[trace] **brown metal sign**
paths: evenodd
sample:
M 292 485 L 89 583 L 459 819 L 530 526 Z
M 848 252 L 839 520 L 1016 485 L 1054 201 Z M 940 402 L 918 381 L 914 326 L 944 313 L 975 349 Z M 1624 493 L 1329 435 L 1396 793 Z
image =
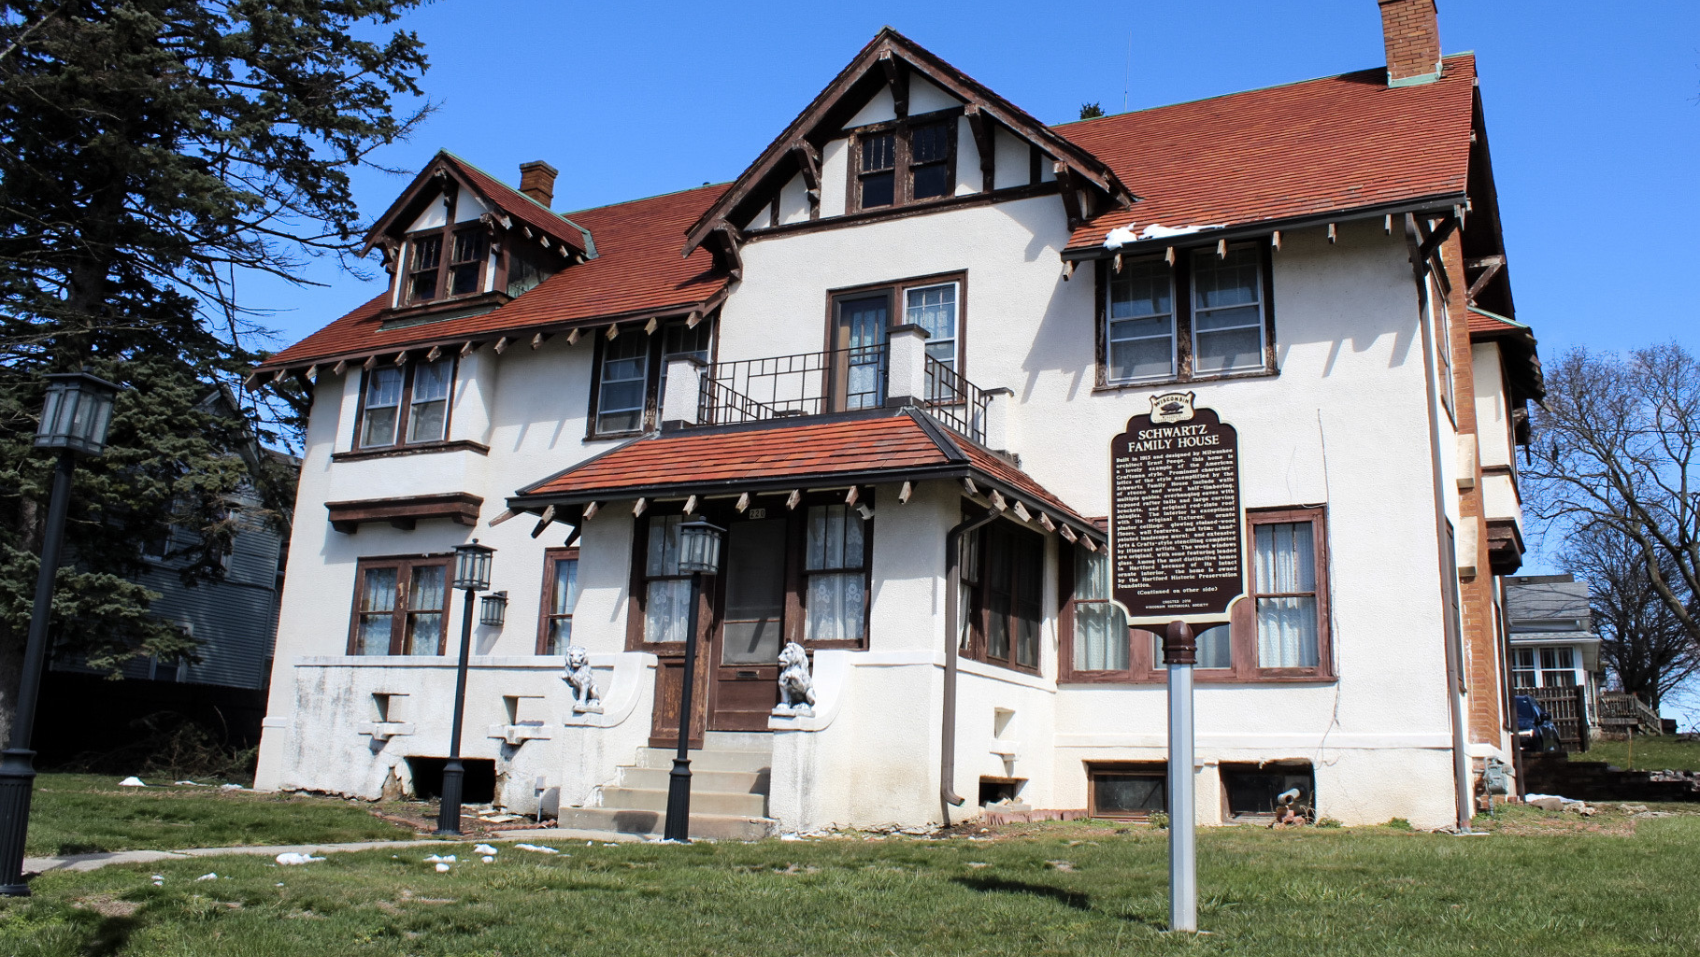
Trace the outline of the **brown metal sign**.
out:
M 1124 432 L 1113 439 L 1111 451 L 1113 596 L 1134 619 L 1220 614 L 1243 592 L 1242 552 L 1237 433 L 1212 410 L 1193 408 L 1193 393 L 1170 393 L 1153 397 L 1151 414 L 1131 417 Z

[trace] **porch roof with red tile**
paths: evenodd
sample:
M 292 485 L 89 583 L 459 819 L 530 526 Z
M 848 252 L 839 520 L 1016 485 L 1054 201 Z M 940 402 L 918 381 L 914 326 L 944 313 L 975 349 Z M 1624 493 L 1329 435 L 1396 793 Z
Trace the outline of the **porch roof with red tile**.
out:
M 772 420 L 740 426 L 669 431 L 638 438 L 522 489 L 507 501 L 513 511 L 539 512 L 550 506 L 583 506 L 593 502 L 761 492 L 968 477 L 980 488 L 997 492 L 1012 506 L 1019 501 L 1036 516 L 1041 511 L 1083 533 L 1097 533 L 1093 524 L 1007 460 L 944 428 L 922 411 L 907 409 L 811 419 L 791 425 Z

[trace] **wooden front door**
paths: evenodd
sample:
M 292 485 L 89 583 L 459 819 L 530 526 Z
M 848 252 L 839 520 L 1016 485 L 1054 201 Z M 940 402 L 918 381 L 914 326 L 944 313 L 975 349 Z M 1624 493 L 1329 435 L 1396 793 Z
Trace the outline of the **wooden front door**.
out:
M 886 344 L 889 319 L 889 300 L 887 292 L 872 295 L 838 300 L 832 333 L 833 350 L 829 411 L 845 411 L 879 407 L 885 400 Z
M 766 731 L 768 715 L 777 703 L 778 658 L 783 642 L 786 590 L 787 522 L 784 517 L 731 521 L 728 530 L 721 596 L 723 611 L 711 645 L 712 659 L 707 663 L 714 676 L 710 705 L 709 728 L 719 731 Z

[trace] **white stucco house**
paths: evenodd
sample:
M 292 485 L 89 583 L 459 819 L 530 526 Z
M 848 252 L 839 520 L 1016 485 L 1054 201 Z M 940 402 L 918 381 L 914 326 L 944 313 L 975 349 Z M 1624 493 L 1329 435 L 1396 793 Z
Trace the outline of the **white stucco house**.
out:
M 466 703 L 469 797 L 558 812 L 562 825 L 657 833 L 679 711 L 690 589 L 677 564 L 677 524 L 699 514 L 728 529 L 723 567 L 701 596 L 694 733 L 697 831 L 744 835 L 824 826 L 961 822 L 999 799 L 1038 809 L 1133 817 L 1164 806 L 1165 678 L 1152 633 L 1108 601 L 1109 442 L 1162 393 L 1185 392 L 1238 431 L 1244 594 L 1200 642 L 1197 819 L 1216 824 L 1268 812 L 1273 795 L 1297 785 L 1318 816 L 1443 826 L 1471 815 L 1483 762 L 1512 756 L 1501 577 L 1518 569 L 1522 548 L 1514 447 L 1527 439 L 1526 403 L 1542 394 L 1532 334 L 1515 319 L 1473 56 L 1441 57 L 1433 0 L 1382 0 L 1388 67 L 1050 127 L 892 29 L 880 32 L 735 181 L 597 209 L 556 213 L 553 169 L 527 163 L 516 191 L 447 152 L 432 160 L 370 233 L 393 279 L 367 303 L 263 363 L 251 385 L 298 378 L 314 395 L 257 786 L 366 795 L 431 788 L 447 752 L 461 603 L 445 589 L 449 550 L 475 537 L 495 549 L 493 587 L 507 598 L 503 625 L 477 624 Z M 811 716 L 775 715 L 779 649 L 789 640 L 810 652 L 817 700 Z M 588 651 L 602 710 L 576 711 L 562 671 L 568 645 Z

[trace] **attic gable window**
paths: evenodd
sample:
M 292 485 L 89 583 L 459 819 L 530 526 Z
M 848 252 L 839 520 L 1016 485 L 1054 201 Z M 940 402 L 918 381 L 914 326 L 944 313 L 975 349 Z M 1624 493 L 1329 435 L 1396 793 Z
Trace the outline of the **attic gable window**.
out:
M 854 132 L 851 195 L 857 210 L 877 209 L 950 196 L 955 187 L 957 109 L 867 126 Z

